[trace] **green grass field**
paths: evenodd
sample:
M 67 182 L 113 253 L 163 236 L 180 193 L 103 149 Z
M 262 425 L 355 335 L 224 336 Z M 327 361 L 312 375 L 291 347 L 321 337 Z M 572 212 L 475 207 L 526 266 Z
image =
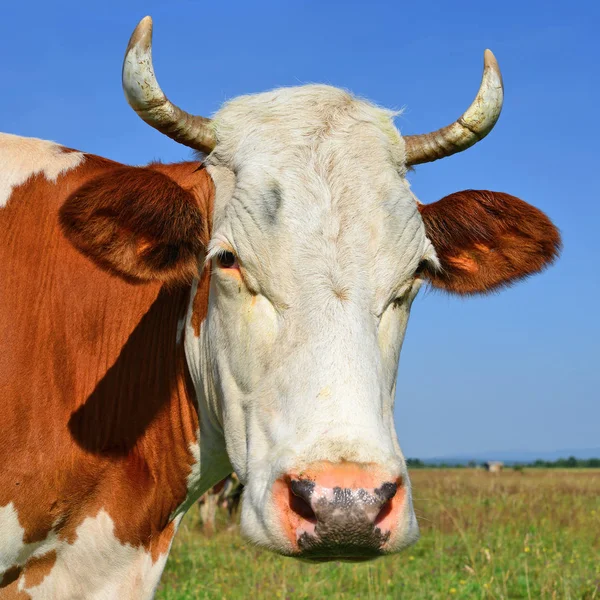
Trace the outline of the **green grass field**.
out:
M 347 599 L 400 599 L 497 598 L 600 599 L 600 470 L 526 470 L 522 473 L 507 471 L 498 475 L 468 469 L 442 470 L 425 469 L 412 472 L 415 506 L 421 526 L 421 540 L 402 554 L 363 564 L 338 564 L 311 565 L 258 550 L 241 539 L 238 528 L 222 522 L 215 536 L 207 537 L 201 533 L 198 513 L 195 508 L 186 516 L 175 541 L 157 596 L 161 600 L 197 598 L 225 599 L 309 599 L 324 598 Z

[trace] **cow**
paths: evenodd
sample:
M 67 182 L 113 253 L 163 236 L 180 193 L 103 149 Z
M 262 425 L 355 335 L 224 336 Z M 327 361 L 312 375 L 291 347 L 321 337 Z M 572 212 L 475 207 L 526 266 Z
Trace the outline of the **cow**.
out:
M 393 123 L 395 114 L 329 85 L 306 85 L 237 98 L 225 104 L 212 120 L 187 113 L 166 99 L 154 75 L 151 54 L 152 22 L 147 16 L 134 31 L 124 58 L 123 83 L 127 100 L 142 119 L 169 137 L 202 153 L 198 161 L 134 167 L 44 141 L 5 134 L 0 139 L 0 321 L 1 327 L 0 390 L 0 598 L 150 598 L 154 593 L 182 515 L 210 487 L 234 470 L 245 487 L 240 526 L 248 540 L 281 554 L 311 561 L 361 561 L 400 551 L 419 537 L 406 466 L 395 432 L 393 411 L 399 355 L 412 302 L 422 284 L 457 295 L 486 294 L 542 271 L 559 255 L 560 233 L 543 212 L 507 193 L 476 190 L 459 191 L 427 205 L 417 200 L 406 181 L 409 168 L 465 150 L 487 135 L 498 119 L 503 99 L 502 79 L 495 57 L 486 50 L 483 79 L 475 101 L 457 121 L 432 133 L 402 136 Z
M 216 521 L 217 509 L 221 507 L 227 510 L 228 517 L 230 522 L 237 513 L 243 490 L 243 486 L 239 481 L 237 477 L 232 473 L 202 495 L 198 501 L 200 517 L 204 534 L 209 535 L 213 534 L 216 529 Z
M 501 461 L 485 461 L 484 466 L 485 470 L 491 473 L 501 473 L 504 467 L 504 463 Z

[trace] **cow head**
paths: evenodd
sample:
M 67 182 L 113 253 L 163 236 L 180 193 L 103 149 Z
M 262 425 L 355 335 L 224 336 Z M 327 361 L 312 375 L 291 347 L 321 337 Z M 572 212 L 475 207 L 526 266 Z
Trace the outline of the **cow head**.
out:
M 360 559 L 398 550 L 418 536 L 407 471 L 395 432 L 393 410 L 399 357 L 411 305 L 425 278 L 435 286 L 460 294 L 488 292 L 540 269 L 555 256 L 558 240 L 556 230 L 542 213 L 509 195 L 474 191 L 460 192 L 430 205 L 419 204 L 406 181 L 407 144 L 393 127 L 392 114 L 339 90 L 321 85 L 279 90 L 231 101 L 214 116 L 217 144 L 206 161 L 216 189 L 209 257 L 213 264 L 210 306 L 203 334 L 213 359 L 211 376 L 220 400 L 228 452 L 235 470 L 247 486 L 241 521 L 247 534 L 258 543 L 319 560 L 327 558 Z
M 207 315 L 198 335 L 186 337 L 188 360 L 203 402 L 203 412 L 223 430 L 230 462 L 246 487 L 242 517 L 243 531 L 254 541 L 279 552 L 315 560 L 336 559 L 360 560 L 399 550 L 418 537 L 406 465 L 396 438 L 393 415 L 398 361 L 411 305 L 423 282 L 455 294 L 475 294 L 493 291 L 543 269 L 556 257 L 560 243 L 558 232 L 543 212 L 508 194 L 468 190 L 424 206 L 413 196 L 406 178 L 408 167 L 465 149 L 489 133 L 500 113 L 503 86 L 495 59 L 488 51 L 481 89 L 473 105 L 456 123 L 428 135 L 402 137 L 393 124 L 394 114 L 328 86 L 305 86 L 238 98 L 225 105 L 211 121 L 186 114 L 166 99 L 154 77 L 151 60 L 151 21 L 146 17 L 133 34 L 124 65 L 124 86 L 129 102 L 147 122 L 178 141 L 208 153 L 205 163 L 215 186 L 210 243 L 200 251 L 194 244 L 194 218 L 183 219 L 187 230 L 177 230 L 170 219 L 171 250 L 164 257 L 186 257 L 195 252 L 212 267 Z M 193 203 L 175 193 L 172 206 L 188 212 Z

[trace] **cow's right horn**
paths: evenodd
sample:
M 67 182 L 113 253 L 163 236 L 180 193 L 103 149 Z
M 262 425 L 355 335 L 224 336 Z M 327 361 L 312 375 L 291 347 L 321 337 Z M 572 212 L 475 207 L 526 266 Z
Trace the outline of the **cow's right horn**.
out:
M 498 119 L 502 108 L 503 100 L 503 85 L 501 73 L 497 62 L 491 50 L 486 50 L 484 56 L 484 69 L 479 91 L 473 103 L 459 119 L 447 126 L 430 133 L 404 136 L 406 147 L 406 165 L 409 166 L 429 162 L 463 151 L 481 140 L 491 131 Z
M 182 144 L 209 154 L 216 145 L 215 133 L 211 125 L 211 120 L 204 117 L 189 114 L 170 102 L 162 91 L 155 76 L 152 61 L 152 18 L 146 15 L 138 24 L 131 37 L 126 51 L 122 73 L 122 83 L 127 101 L 144 121 L 165 135 Z

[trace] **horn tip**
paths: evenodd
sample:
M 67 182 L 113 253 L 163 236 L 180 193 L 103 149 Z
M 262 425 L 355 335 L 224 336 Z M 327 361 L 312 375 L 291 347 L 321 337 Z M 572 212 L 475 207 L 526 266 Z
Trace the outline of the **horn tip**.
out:
M 131 36 L 126 52 L 127 53 L 135 46 L 141 47 L 145 50 L 150 49 L 152 40 L 152 32 L 153 24 L 151 16 L 145 16 L 138 24 Z
M 490 49 L 486 49 L 484 53 L 484 73 L 491 71 L 495 73 L 500 83 L 500 87 L 504 88 L 503 87 L 503 83 L 502 76 L 498 62 L 494 54 Z
M 486 49 L 484 52 L 484 68 L 491 68 L 499 72 L 499 66 L 496 57 L 490 49 Z

